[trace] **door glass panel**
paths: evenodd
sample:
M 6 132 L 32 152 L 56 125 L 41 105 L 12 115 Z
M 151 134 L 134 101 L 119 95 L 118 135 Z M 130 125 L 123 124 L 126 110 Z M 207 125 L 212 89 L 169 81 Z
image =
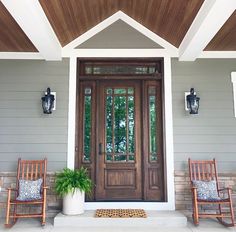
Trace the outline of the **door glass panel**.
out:
M 114 113 L 115 117 L 114 122 L 114 127 L 115 145 L 115 152 L 118 153 L 126 152 L 126 145 L 127 141 L 126 132 L 127 127 L 126 126 L 126 97 L 124 96 L 115 96 L 114 99 Z
M 114 93 L 117 94 L 126 94 L 126 89 L 114 89 Z
M 112 153 L 113 151 L 113 140 L 112 142 L 113 136 L 112 138 L 113 132 L 113 126 L 112 128 L 113 123 L 112 120 L 113 116 L 112 112 L 113 102 L 113 96 L 109 95 L 106 98 L 106 152 L 108 153 Z
M 128 88 L 128 94 L 133 94 L 134 93 L 134 89 L 132 88 Z
M 105 64 L 107 65 L 101 64 L 92 64 L 87 63 L 85 66 L 84 72 L 85 70 L 85 75 L 135 75 L 148 75 L 156 73 L 158 73 L 158 68 L 157 68 L 155 63 L 145 64 L 144 65 L 130 64 L 128 65 L 127 63 L 123 64 Z
M 150 161 L 153 162 L 157 161 L 157 125 L 156 108 L 156 96 L 154 95 L 150 95 L 149 98 L 149 147 L 150 157 Z
M 129 143 L 129 153 L 134 153 L 134 145 L 135 147 L 134 140 L 134 128 L 135 130 L 134 125 L 134 96 L 128 96 L 128 121 L 129 137 L 128 139 Z
M 86 162 L 90 162 L 91 154 L 91 107 L 92 109 L 91 100 L 91 95 L 85 95 L 84 98 L 84 152 L 83 161 Z M 91 88 L 89 92 L 87 88 L 85 89 L 85 93 L 88 92 L 91 94 Z
M 135 154 L 135 144 L 134 139 L 135 123 L 134 114 L 135 110 L 134 101 L 134 88 L 117 88 L 112 89 L 108 87 L 105 92 L 106 94 L 105 102 L 106 110 L 106 114 L 105 118 L 106 122 L 106 136 L 105 140 L 106 146 L 106 162 L 135 162 L 134 152 Z M 130 93 L 128 95 L 128 89 Z

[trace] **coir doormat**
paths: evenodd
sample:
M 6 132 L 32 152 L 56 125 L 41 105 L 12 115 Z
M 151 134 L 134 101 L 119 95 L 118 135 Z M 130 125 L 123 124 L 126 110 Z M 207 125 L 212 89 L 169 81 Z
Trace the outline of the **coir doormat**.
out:
M 95 217 L 102 218 L 147 218 L 146 212 L 142 209 L 97 209 L 96 212 Z

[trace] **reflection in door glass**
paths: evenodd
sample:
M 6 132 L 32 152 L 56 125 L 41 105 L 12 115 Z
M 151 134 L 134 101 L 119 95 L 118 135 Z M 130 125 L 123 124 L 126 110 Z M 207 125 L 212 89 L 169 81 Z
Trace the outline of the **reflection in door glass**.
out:
M 129 153 L 134 153 L 134 97 L 132 96 L 128 96 L 128 121 L 129 137 Z M 131 157 L 132 156 L 128 157 L 131 158 Z
M 126 145 L 127 141 L 126 132 L 127 127 L 126 126 L 126 97 L 124 96 L 115 96 L 114 99 L 114 113 L 115 117 L 114 122 L 114 127 L 115 145 L 115 153 L 119 153 L 126 152 Z
M 90 161 L 91 151 L 91 97 L 90 95 L 88 96 L 84 96 L 84 155 L 83 160 L 84 162 L 88 162 Z
M 113 151 L 112 134 L 113 129 L 112 126 L 112 119 L 113 117 L 112 112 L 113 100 L 113 96 L 109 95 L 106 98 L 106 152 L 108 153 L 112 153 Z
M 150 97 L 149 95 L 149 144 L 150 160 L 151 162 L 156 161 L 157 161 L 157 129 L 156 125 L 157 121 L 156 114 L 156 97 L 155 95 L 151 95 Z
M 134 128 L 135 123 L 134 114 L 134 88 L 115 88 L 113 89 L 109 88 L 105 91 L 106 95 L 106 148 L 106 162 L 134 162 L 135 158 L 134 155 L 135 151 L 134 134 L 135 129 Z

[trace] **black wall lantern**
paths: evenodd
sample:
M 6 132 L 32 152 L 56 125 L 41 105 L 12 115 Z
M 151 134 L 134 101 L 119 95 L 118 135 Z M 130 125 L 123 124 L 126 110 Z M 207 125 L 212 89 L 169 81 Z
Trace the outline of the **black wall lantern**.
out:
M 187 106 L 187 108 L 190 114 L 198 114 L 199 104 L 199 102 L 200 98 L 196 96 L 196 94 L 194 92 L 194 88 L 191 88 L 190 90 L 190 94 L 186 96 Z
M 51 114 L 52 112 L 52 108 L 53 110 L 55 98 L 53 94 L 51 94 L 51 91 L 49 87 L 48 86 L 47 91 L 44 97 L 40 98 L 42 99 L 42 104 L 43 112 L 46 114 Z

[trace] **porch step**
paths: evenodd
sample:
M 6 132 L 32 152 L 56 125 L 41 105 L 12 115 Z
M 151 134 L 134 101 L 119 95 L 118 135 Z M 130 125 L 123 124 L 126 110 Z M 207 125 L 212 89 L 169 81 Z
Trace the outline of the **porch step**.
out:
M 147 215 L 147 218 L 94 218 L 95 212 L 96 211 L 93 210 L 89 211 L 85 211 L 85 213 L 81 215 L 72 216 L 64 215 L 60 212 L 54 219 L 54 227 L 93 227 L 121 227 L 149 227 L 187 227 L 187 219 L 181 212 L 177 211 L 146 211 Z

